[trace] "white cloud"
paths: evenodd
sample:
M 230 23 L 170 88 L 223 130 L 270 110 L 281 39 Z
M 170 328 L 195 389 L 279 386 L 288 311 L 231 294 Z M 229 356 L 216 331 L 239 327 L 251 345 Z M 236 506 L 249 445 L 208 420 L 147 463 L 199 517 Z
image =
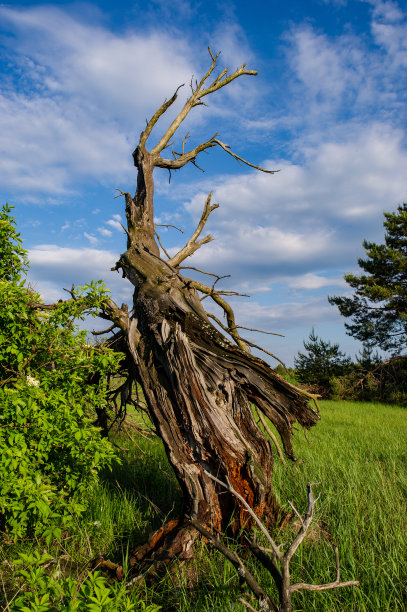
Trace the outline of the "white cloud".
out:
M 356 129 L 340 142 L 321 142 L 305 150 L 304 160 L 302 164 L 278 160 L 264 162 L 263 166 L 280 168 L 280 172 L 272 176 L 253 172 L 244 175 L 218 177 L 212 200 L 220 203 L 220 209 L 212 214 L 214 222 L 241 222 L 240 215 L 244 216 L 246 224 L 260 223 L 264 217 L 274 220 L 289 217 L 294 226 L 311 224 L 313 229 L 324 226 L 327 218 L 341 219 L 352 218 L 353 223 L 357 217 L 365 223 L 384 209 L 393 206 L 407 196 L 407 181 L 405 177 L 405 168 L 407 164 L 407 152 L 404 146 L 402 131 L 383 124 L 376 124 Z M 187 204 L 187 209 L 197 217 L 201 210 L 211 182 Z
M 402 20 L 404 16 L 397 3 L 390 0 L 370 0 L 370 3 L 374 6 L 373 16 L 374 18 L 389 22 L 398 22 Z
M 326 298 L 314 298 L 297 302 L 291 302 L 281 303 L 277 305 L 261 305 L 255 302 L 246 302 L 242 300 L 233 302 L 234 311 L 240 324 L 250 327 L 276 333 L 284 333 L 286 330 L 301 326 L 306 326 L 310 327 L 317 322 L 335 321 L 338 318 L 334 308 L 327 302 Z
M 129 153 L 132 149 L 127 137 L 135 131 L 134 118 L 148 116 L 154 110 L 150 104 L 163 99 L 174 89 L 174 83 L 184 82 L 192 71 L 182 40 L 175 41 L 162 32 L 141 33 L 130 30 L 126 33 L 114 34 L 102 26 L 80 23 L 61 10 L 50 7 L 19 9 L 0 7 L 0 18 L 14 29 L 16 36 L 9 57 L 14 53 L 17 71 L 24 75 L 26 87 L 15 93 L 5 81 L 0 98 L 0 149 L 7 151 L 7 156 L 0 156 L 0 171 L 3 177 L 3 187 L 20 192 L 36 192 L 67 195 L 72 192 L 74 182 L 92 179 L 102 181 L 123 180 L 133 172 Z
M 39 245 L 29 251 L 30 268 L 29 273 L 29 279 L 43 296 L 46 301 L 54 301 L 58 299 L 67 299 L 62 287 L 71 287 L 72 283 L 76 286 L 82 286 L 93 280 L 104 279 L 108 288 L 112 291 L 113 299 L 120 301 L 130 301 L 132 293 L 132 288 L 129 282 L 116 272 L 110 272 L 118 258 L 117 254 L 110 251 L 91 248 L 78 249 L 61 247 L 52 245 Z
M 395 209 L 398 204 L 407 199 L 407 182 L 405 171 L 407 164 L 407 152 L 403 145 L 402 132 L 385 125 L 373 125 L 360 130 L 341 142 L 325 142 L 307 150 L 303 165 L 279 161 L 269 162 L 269 166 L 280 167 L 282 171 L 272 176 L 253 172 L 243 175 L 219 177 L 215 185 L 209 185 L 187 202 L 186 207 L 197 223 L 208 189 L 215 186 L 213 200 L 220 203 L 220 208 L 212 213 L 206 229 L 217 239 L 197 251 L 190 262 L 197 267 L 221 274 L 232 274 L 235 285 L 240 286 L 250 279 L 255 288 L 283 281 L 296 289 L 316 290 L 333 283 L 337 284 L 339 275 L 355 266 L 357 257 L 362 255 L 362 238 L 382 241 L 382 211 Z
M 112 232 L 106 228 L 100 227 L 96 229 L 102 236 L 106 237 L 110 237 L 112 236 Z
M 396 3 L 388 1 L 388 2 L 379 1 L 374 3 L 372 27 L 372 33 L 375 39 L 375 42 L 385 50 L 388 60 L 385 67 L 394 71 L 398 69 L 407 67 L 407 21 L 399 7 Z
M 106 223 L 117 230 L 122 232 L 123 230 L 123 228 L 120 222 L 116 220 L 111 219 L 106 222 Z
M 373 7 L 371 14 L 371 37 L 358 35 L 348 26 L 343 33 L 335 36 L 329 35 L 308 24 L 295 25 L 286 36 L 286 58 L 297 80 L 287 81 L 291 96 L 287 101 L 292 124 L 306 129 L 310 138 L 330 131 L 339 137 L 345 123 L 353 119 L 371 121 L 373 115 L 378 120 L 387 120 L 391 117 L 394 122 L 402 124 L 405 113 L 406 92 L 403 85 L 406 76 L 404 70 L 407 65 L 407 24 L 404 16 L 396 3 L 367 0 Z
M 335 286 L 346 287 L 346 283 L 342 277 L 326 277 L 309 272 L 303 275 L 295 277 L 288 278 L 287 281 L 288 286 L 294 289 L 299 290 L 303 289 L 308 290 L 318 289 L 324 287 L 331 287 Z
M 88 239 L 92 246 L 95 246 L 98 242 L 98 238 L 93 235 L 86 232 L 83 233 L 84 237 Z

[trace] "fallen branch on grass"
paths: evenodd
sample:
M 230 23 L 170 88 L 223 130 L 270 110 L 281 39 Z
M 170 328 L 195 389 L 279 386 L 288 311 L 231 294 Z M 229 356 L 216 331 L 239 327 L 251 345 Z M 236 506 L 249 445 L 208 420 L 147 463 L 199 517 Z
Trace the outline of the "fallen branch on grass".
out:
M 266 528 L 243 497 L 232 487 L 206 472 L 213 480 L 233 494 L 242 504 L 265 536 L 271 546 L 271 550 L 266 550 L 246 537 L 249 549 L 256 558 L 271 575 L 277 587 L 280 601 L 276 604 L 261 587 L 235 552 L 229 550 L 219 537 L 209 532 L 196 520 L 192 517 L 189 522 L 217 549 L 236 567 L 241 580 L 245 582 L 257 599 L 261 610 L 275 612 L 292 612 L 291 594 L 299 590 L 320 591 L 353 586 L 359 586 L 359 581 L 341 581 L 338 549 L 335 546 L 336 578 L 333 582 L 322 584 L 297 583 L 291 584 L 290 565 L 292 559 L 298 548 L 305 539 L 313 519 L 315 504 L 318 498 L 314 498 L 312 487 L 317 483 L 312 483 L 307 485 L 308 506 L 305 516 L 301 517 L 294 504 L 290 503 L 294 511 L 300 518 L 300 527 L 297 534 L 284 553 L 281 549 L 284 545 L 277 545 Z M 255 610 L 248 602 L 241 598 L 240 602 L 251 610 Z

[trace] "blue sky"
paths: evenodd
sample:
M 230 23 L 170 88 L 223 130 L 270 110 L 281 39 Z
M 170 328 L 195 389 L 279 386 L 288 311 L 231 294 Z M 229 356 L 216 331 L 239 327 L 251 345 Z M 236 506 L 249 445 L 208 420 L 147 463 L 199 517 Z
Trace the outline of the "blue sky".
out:
M 201 155 L 199 162 L 205 173 L 191 167 L 174 174 L 169 185 L 166 171 L 156 170 L 156 222 L 174 223 L 191 233 L 209 190 L 220 205 L 207 225 L 215 240 L 195 254 L 190 265 L 233 277 L 223 285 L 249 293 L 251 297 L 232 300 L 240 324 L 285 334 L 285 338 L 250 336 L 290 364 L 313 326 L 323 338 L 339 342 L 352 356 L 361 346 L 345 334 L 343 319 L 327 301 L 327 296 L 347 293 L 343 273 L 357 270 L 357 258 L 363 254 L 362 239 L 383 241 L 383 214 L 407 199 L 406 77 L 407 67 L 407 11 L 404 3 L 376 0 L 243 1 L 227 2 L 181 0 L 172 3 L 161 0 L 139 2 L 107 0 L 91 3 L 17 1 L 0 5 L 0 189 L 1 201 L 12 203 L 31 262 L 30 278 L 47 301 L 65 295 L 61 288 L 103 277 L 118 302 L 131 300 L 131 287 L 110 269 L 125 247 L 123 203 L 114 189 L 135 190 L 136 175 L 130 158 L 146 119 L 182 82 L 178 109 L 188 93 L 191 75 L 200 76 L 209 66 L 208 46 L 222 52 L 220 64 L 233 70 L 244 62 L 259 73 L 257 77 L 243 77 L 209 99 L 209 107 L 194 108 L 178 138 L 189 132 L 191 146 L 207 140 L 215 132 L 241 156 L 280 173 L 266 176 L 239 164 L 220 150 Z M 160 232 L 165 246 L 173 253 L 186 238 L 172 229 Z M 171 117 L 163 118 L 154 135 L 158 139 Z

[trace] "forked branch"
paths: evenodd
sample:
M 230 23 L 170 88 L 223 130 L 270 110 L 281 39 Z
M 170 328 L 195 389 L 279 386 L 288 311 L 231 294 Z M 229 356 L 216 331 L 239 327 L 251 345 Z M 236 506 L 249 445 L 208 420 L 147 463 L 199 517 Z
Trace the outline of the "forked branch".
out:
M 216 67 L 219 57 L 219 53 L 215 56 L 210 52 L 212 63 L 209 69 L 200 82 L 196 82 L 195 89 L 191 82 L 192 94 L 184 106 L 155 147 L 151 151 L 151 155 L 159 155 L 167 146 L 170 140 L 193 107 L 204 104 L 202 98 L 224 87 L 237 78 L 243 75 L 257 75 L 257 71 L 251 70 L 246 70 L 244 64 L 234 72 L 228 75 L 228 68 L 224 69 L 217 78 L 215 78 L 211 84 L 205 88 L 204 86 Z M 164 103 L 155 114 L 148 124 L 146 130 L 150 129 L 147 136 L 151 133 L 152 128 L 160 116 L 165 112 L 166 108 L 164 108 L 165 104 L 171 105 L 173 100 L 172 98 L 168 103 Z M 177 91 L 173 97 L 176 100 Z
M 198 241 L 198 239 L 206 223 L 211 212 L 219 207 L 219 204 L 211 204 L 212 191 L 207 197 L 201 217 L 197 227 L 195 231 L 184 247 L 175 255 L 168 262 L 171 266 L 176 267 L 183 261 L 190 256 L 203 245 L 213 240 L 212 236 L 209 234 L 204 238 Z
M 359 581 L 341 581 L 340 576 L 339 555 L 337 547 L 335 547 L 336 579 L 330 583 L 320 584 L 297 583 L 291 584 L 290 569 L 290 563 L 296 551 L 306 537 L 312 522 L 316 500 L 312 490 L 313 483 L 307 486 L 308 506 L 305 516 L 301 521 L 301 526 L 295 538 L 288 546 L 286 552 L 281 551 L 282 545 L 278 546 L 268 531 L 247 502 L 234 488 L 215 477 L 205 470 L 205 472 L 210 478 L 233 494 L 242 504 L 265 536 L 271 546 L 272 556 L 256 544 L 247 539 L 250 550 L 263 566 L 271 575 L 277 587 L 280 601 L 276 604 L 253 577 L 236 553 L 230 551 L 220 539 L 209 533 L 194 518 L 190 519 L 191 524 L 209 540 L 211 544 L 229 559 L 237 569 L 240 577 L 245 582 L 257 599 L 261 610 L 284 612 L 292 612 L 291 594 L 299 590 L 320 591 L 353 586 L 359 586 Z M 293 504 L 291 504 L 296 514 L 300 516 Z M 280 567 L 276 564 L 278 560 Z

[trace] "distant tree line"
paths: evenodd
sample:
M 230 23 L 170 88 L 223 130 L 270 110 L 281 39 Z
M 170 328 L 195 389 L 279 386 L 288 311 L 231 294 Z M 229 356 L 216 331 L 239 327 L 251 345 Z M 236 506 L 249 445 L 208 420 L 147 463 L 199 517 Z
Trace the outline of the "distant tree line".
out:
M 308 340 L 304 342 L 305 353 L 299 352 L 294 361 L 294 368 L 287 374 L 282 367 L 278 367 L 279 372 L 325 397 L 406 403 L 407 396 L 407 269 L 407 204 L 403 203 L 394 213 L 384 213 L 385 240 L 383 245 L 365 241 L 363 243 L 367 258 L 357 260 L 362 271 L 361 275 L 345 274 L 345 280 L 354 291 L 352 296 L 335 296 L 327 298 L 331 304 L 338 306 L 340 313 L 352 322 L 344 324 L 348 334 L 363 342 L 363 348 L 353 361 L 341 351 L 339 345 L 323 340 L 312 330 Z M 382 358 L 376 349 L 389 353 L 388 357 Z
M 400 356 L 398 359 L 381 357 L 375 348 L 365 344 L 353 360 L 341 350 L 339 344 L 323 340 L 312 330 L 308 339 L 304 341 L 304 352 L 299 352 L 294 360 L 294 368 L 284 369 L 282 365 L 277 366 L 276 371 L 292 383 L 301 385 L 311 392 L 319 394 L 322 398 L 388 402 L 395 403 L 407 403 L 407 360 Z

